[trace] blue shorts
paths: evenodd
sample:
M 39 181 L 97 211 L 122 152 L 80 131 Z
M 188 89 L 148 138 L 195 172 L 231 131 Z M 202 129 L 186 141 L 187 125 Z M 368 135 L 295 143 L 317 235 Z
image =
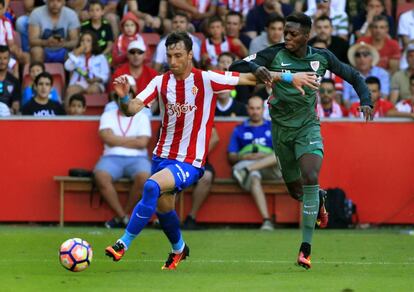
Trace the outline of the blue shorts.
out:
M 152 162 L 152 174 L 156 173 L 166 168 L 170 170 L 173 175 L 175 179 L 175 187 L 173 192 L 179 192 L 195 183 L 203 176 L 204 172 L 204 167 L 200 168 L 195 167 L 191 164 L 163 158 L 153 155 Z
M 146 156 L 132 156 L 110 155 L 102 156 L 98 162 L 95 167 L 94 172 L 101 171 L 109 173 L 114 181 L 124 177 L 134 178 L 137 174 L 142 173 L 146 173 L 150 174 L 151 170 L 151 163 Z
M 56 49 L 45 48 L 44 51 L 45 62 L 48 63 L 52 63 L 56 62 L 57 63 L 64 63 L 66 58 L 67 50 L 66 48 L 62 48 Z

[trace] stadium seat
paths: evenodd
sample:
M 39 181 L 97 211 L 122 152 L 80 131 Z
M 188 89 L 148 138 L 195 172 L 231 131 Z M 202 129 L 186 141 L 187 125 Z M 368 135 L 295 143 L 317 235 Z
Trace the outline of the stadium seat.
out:
M 146 57 L 145 58 L 145 62 L 146 64 L 150 64 L 152 61 L 153 56 L 155 52 L 157 46 L 160 41 L 160 36 L 156 33 L 142 33 L 142 36 L 147 47 Z
M 10 2 L 9 7 L 12 9 L 17 18 L 20 16 L 25 14 L 23 1 L 21 0 L 13 0 L 11 1 Z
M 53 76 L 53 85 L 57 90 L 60 97 L 63 97 L 63 95 L 66 83 L 65 71 L 64 70 L 63 64 L 59 63 L 45 63 L 45 70 Z M 33 83 L 29 74 L 29 64 L 26 64 L 23 71 L 23 88 L 29 84 Z
M 100 94 L 86 94 L 85 96 L 87 107 L 85 114 L 86 115 L 101 115 L 106 104 L 107 104 L 108 100 L 108 94 L 104 93 Z

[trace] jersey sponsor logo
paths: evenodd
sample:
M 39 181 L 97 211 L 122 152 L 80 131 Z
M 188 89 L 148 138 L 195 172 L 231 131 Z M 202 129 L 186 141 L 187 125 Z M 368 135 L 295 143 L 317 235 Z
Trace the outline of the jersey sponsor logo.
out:
M 251 54 L 253 55 L 250 55 L 244 58 L 243 60 L 247 62 L 248 62 L 255 59 L 256 58 L 256 54 Z
M 285 63 L 282 61 L 281 65 L 282 67 L 289 66 L 293 63 Z
M 12 94 L 10 93 L 12 93 L 14 89 L 14 85 L 7 85 L 7 89 L 8 93 Z
M 253 134 L 250 132 L 247 132 L 243 133 L 243 139 L 245 140 L 249 140 L 253 139 Z
M 197 110 L 197 106 L 195 105 L 190 105 L 186 103 L 184 104 L 177 103 L 175 104 L 168 103 L 167 106 L 167 114 L 171 116 L 175 114 L 178 118 L 179 116 L 180 118 L 181 114 L 185 114 L 189 112 Z
M 311 67 L 315 72 L 319 69 L 320 63 L 319 61 L 311 61 L 310 64 Z

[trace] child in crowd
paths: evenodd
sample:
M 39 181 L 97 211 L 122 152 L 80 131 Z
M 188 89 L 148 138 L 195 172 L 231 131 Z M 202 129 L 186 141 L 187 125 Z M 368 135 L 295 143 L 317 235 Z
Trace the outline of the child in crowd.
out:
M 98 40 L 99 48 L 100 53 L 106 55 L 104 56 L 110 57 L 112 51 L 112 47 L 114 39 L 112 30 L 111 26 L 107 20 L 103 18 L 104 12 L 104 6 L 100 0 L 90 0 L 89 3 L 89 15 L 90 19 L 82 23 L 81 32 L 92 31 L 96 34 Z
M 120 25 L 121 29 L 121 33 L 114 43 L 112 53 L 112 65 L 116 67 L 117 66 L 127 62 L 127 50 L 129 43 L 135 40 L 141 40 L 143 41 L 142 37 L 139 33 L 139 25 L 138 18 L 132 12 L 128 12 L 122 19 Z
M 83 94 L 75 94 L 70 97 L 69 101 L 68 114 L 71 115 L 84 115 L 84 114 L 86 110 L 86 102 L 85 98 Z
M 25 87 L 23 91 L 22 102 L 22 106 L 23 106 L 35 96 L 36 96 L 36 92 L 33 86 L 33 82 L 38 75 L 43 72 L 45 72 L 45 67 L 44 63 L 38 62 L 32 62 L 29 67 L 29 72 L 31 80 L 32 83 Z M 60 103 L 61 103 L 61 99 L 55 87 L 53 87 L 50 93 L 49 98 L 53 101 Z
M 216 69 L 218 62 L 218 56 L 223 52 L 230 52 L 238 56 L 238 57 L 243 58 L 248 54 L 247 48 L 242 44 L 240 40 L 225 36 L 225 28 L 222 20 L 219 16 L 214 16 L 209 19 L 208 26 L 209 37 L 204 40 L 201 47 L 201 56 L 202 64 L 209 69 Z
M 69 55 L 64 65 L 65 69 L 71 73 L 71 77 L 69 83 L 66 93 L 66 97 L 69 97 L 77 93 L 84 93 L 91 94 L 102 93 L 105 91 L 105 87 L 110 75 L 109 65 L 105 56 L 99 53 L 99 47 L 95 33 L 91 31 L 88 31 L 81 34 L 79 46 L 69 53 Z

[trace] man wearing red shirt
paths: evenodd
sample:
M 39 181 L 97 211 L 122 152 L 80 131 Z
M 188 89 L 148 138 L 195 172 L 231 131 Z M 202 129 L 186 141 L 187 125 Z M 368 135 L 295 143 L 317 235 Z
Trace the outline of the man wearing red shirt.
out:
M 118 67 L 112 76 L 111 81 L 109 84 L 109 91 L 112 95 L 114 93 L 113 82 L 116 78 L 120 76 L 125 74 L 130 75 L 135 79 L 136 85 L 137 94 L 141 92 L 148 84 L 154 77 L 158 75 L 157 71 L 145 65 L 144 63 L 146 47 L 144 42 L 141 40 L 137 40 L 131 42 L 128 47 L 128 55 L 127 53 L 128 62 Z
M 397 111 L 392 103 L 385 99 L 381 98 L 381 85 L 380 81 L 377 77 L 369 76 L 365 81 L 371 93 L 371 97 L 372 103 L 374 107 L 374 118 L 383 117 L 394 117 L 399 115 Z M 350 112 L 350 117 L 363 117 L 359 111 L 360 103 L 356 102 L 351 105 Z
M 374 17 L 372 26 L 371 27 L 371 36 L 363 37 L 359 38 L 358 42 L 362 41 L 366 43 L 370 44 L 375 47 L 378 51 L 380 55 L 380 60 L 377 66 L 381 67 L 387 70 L 392 74 L 399 70 L 399 62 L 401 55 L 401 50 L 399 45 L 397 41 L 390 38 L 389 35 L 389 26 L 387 17 L 383 15 L 379 15 Z

